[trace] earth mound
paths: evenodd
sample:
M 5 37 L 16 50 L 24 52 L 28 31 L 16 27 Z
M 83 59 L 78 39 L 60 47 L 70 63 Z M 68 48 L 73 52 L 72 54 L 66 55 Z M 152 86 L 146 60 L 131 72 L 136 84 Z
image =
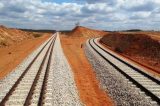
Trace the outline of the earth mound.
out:
M 31 32 L 27 32 L 12 28 L 8 28 L 4 26 L 1 25 L 0 28 L 0 47 L 7 46 L 14 44 L 15 42 L 19 42 L 24 40 L 27 39 L 33 38 L 32 33 Z
M 111 33 L 104 36 L 100 39 L 100 42 L 108 46 L 113 50 L 120 53 L 125 55 L 133 59 L 134 60 L 139 61 L 140 63 L 144 63 L 143 62 L 148 65 L 155 69 L 160 67 L 160 41 L 153 39 L 149 36 L 145 34 L 127 34 L 115 33 Z
M 102 36 L 106 34 L 108 33 L 103 31 L 91 29 L 84 27 L 80 26 L 78 26 L 74 28 L 68 35 L 72 37 L 95 37 Z

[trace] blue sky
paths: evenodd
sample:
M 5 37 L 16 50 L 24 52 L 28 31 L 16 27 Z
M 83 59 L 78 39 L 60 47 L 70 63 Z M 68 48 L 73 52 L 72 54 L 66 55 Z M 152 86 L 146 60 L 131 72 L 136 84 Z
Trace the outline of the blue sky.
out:
M 92 28 L 106 30 L 118 30 L 133 29 L 156 30 L 160 30 L 160 0 L 0 0 L 0 24 L 8 26 L 8 27 L 25 28 L 30 29 L 28 28 L 37 29 L 49 29 L 64 30 L 68 30 L 74 28 L 75 24 L 75 23 L 80 22 L 80 25 Z

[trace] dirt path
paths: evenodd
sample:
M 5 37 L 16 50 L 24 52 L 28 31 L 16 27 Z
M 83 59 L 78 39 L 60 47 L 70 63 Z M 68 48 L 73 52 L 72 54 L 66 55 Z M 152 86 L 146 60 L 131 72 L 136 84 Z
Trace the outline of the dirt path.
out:
M 80 97 L 83 103 L 87 106 L 109 106 L 113 105 L 112 101 L 109 96 L 105 94 L 106 93 L 99 88 L 99 83 L 96 79 L 96 78 L 95 74 L 84 53 L 83 48 L 81 48 L 81 44 L 85 42 L 86 40 L 86 38 L 69 38 L 62 36 L 61 37 L 61 41 L 64 52 L 71 66 L 73 71 L 76 84 L 79 91 Z
M 43 42 L 49 38 L 50 34 L 46 34 L 43 36 L 38 38 L 30 39 L 26 40 L 22 42 L 20 42 L 14 45 L 8 47 L 0 48 L 0 79 L 1 79 L 12 71 L 23 59 L 35 49 Z

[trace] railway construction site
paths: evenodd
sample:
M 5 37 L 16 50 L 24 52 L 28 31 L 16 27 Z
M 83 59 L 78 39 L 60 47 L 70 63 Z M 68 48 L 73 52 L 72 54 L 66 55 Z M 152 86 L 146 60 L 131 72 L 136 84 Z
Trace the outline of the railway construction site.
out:
M 73 30 L 66 32 L 62 31 L 50 33 L 34 32 L 23 31 L 19 29 L 8 28 L 2 25 L 0 28 L 0 106 L 43 106 L 116 106 L 160 106 L 160 32 L 147 32 L 143 31 L 133 32 L 110 32 L 92 29 L 80 26 L 76 26 Z

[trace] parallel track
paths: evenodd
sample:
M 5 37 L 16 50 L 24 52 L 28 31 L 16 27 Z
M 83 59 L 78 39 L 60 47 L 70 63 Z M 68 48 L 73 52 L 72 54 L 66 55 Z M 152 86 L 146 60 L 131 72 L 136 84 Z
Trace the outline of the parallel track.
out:
M 57 36 L 54 36 L 47 42 L 39 52 L 28 66 L 15 83 L 11 88 L 4 98 L 2 100 L 0 103 L 0 106 L 11 105 L 24 105 L 26 106 L 34 104 L 33 105 L 39 104 L 42 100 L 43 97 L 42 92 L 45 92 L 41 90 L 44 90 L 43 87 L 45 85 L 46 81 L 43 81 L 47 79 L 46 76 L 48 72 L 50 65 L 51 58 L 54 44 L 56 37 Z M 40 91 L 38 95 L 36 93 L 40 88 Z M 43 61 L 39 64 L 36 62 L 39 62 L 41 60 Z M 36 100 L 32 100 L 35 98 L 39 98 Z M 36 96 L 34 97 L 33 96 L 35 92 Z M 14 99 L 15 97 L 15 101 Z
M 45 95 L 46 86 L 48 85 L 46 85 L 48 80 L 49 72 L 49 68 L 51 64 L 51 61 L 52 53 L 50 53 L 49 58 L 47 65 L 46 72 L 45 73 L 43 82 L 40 94 L 40 97 L 38 102 L 38 106 L 42 106 L 44 104 L 43 99 L 44 98 L 45 98 L 44 94 Z M 51 50 L 53 53 L 53 44 Z M 54 42 L 55 44 L 55 40 L 54 38 Z
M 89 44 L 93 49 L 96 53 L 97 53 L 105 60 L 111 65 L 118 71 L 126 77 L 129 81 L 135 85 L 136 85 L 136 87 L 141 89 L 141 91 L 145 93 L 145 94 L 151 98 L 153 104 L 155 104 L 160 105 L 160 81 L 157 79 L 149 75 L 137 68 L 128 63 L 123 60 L 122 60 L 109 52 L 101 47 L 95 42 L 95 39 L 91 39 L 89 40 Z M 123 66 L 120 66 L 121 65 Z

